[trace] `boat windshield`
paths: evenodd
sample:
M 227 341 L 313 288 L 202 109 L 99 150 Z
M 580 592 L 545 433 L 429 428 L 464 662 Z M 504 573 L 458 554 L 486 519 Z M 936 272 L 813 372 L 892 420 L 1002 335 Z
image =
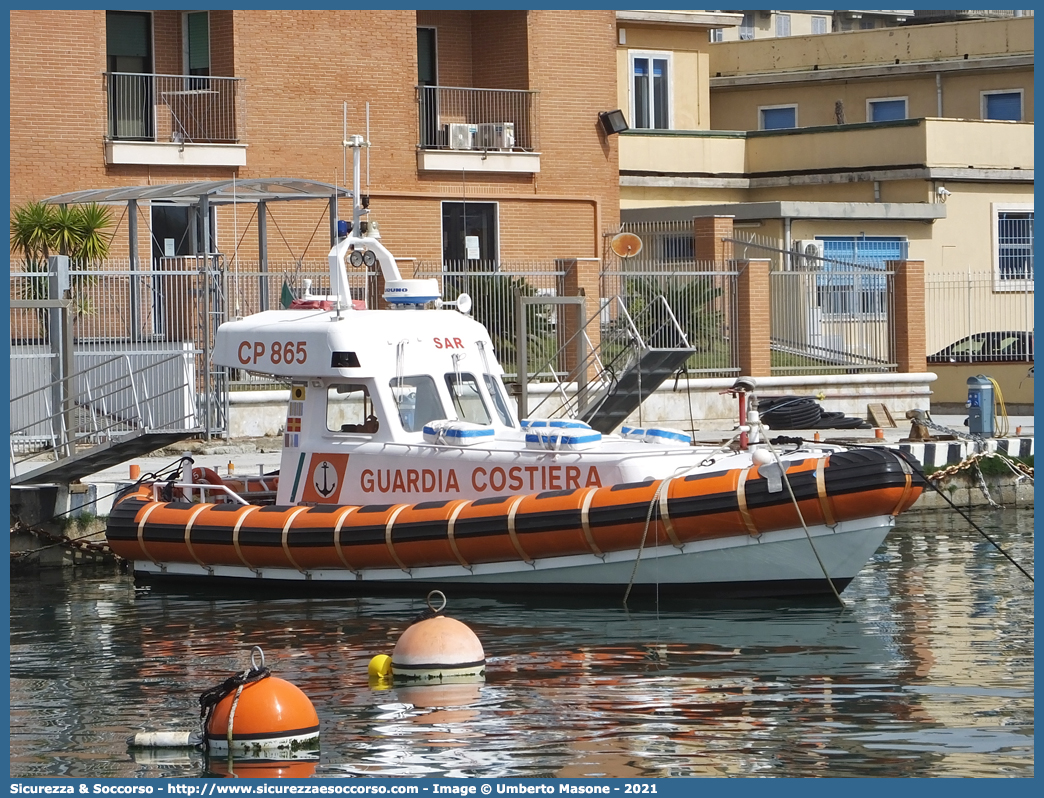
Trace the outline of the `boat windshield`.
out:
M 502 382 L 496 376 L 489 374 L 484 374 L 483 377 L 487 388 L 497 413 L 504 424 L 509 427 L 514 427 L 515 423 L 512 414 L 509 409 L 504 395 Z
M 447 384 L 456 414 L 458 419 L 488 426 L 492 418 L 479 391 L 478 383 L 473 375 L 466 373 L 461 374 L 450 373 L 445 376 Z
M 389 383 L 403 429 L 408 432 L 421 431 L 426 423 L 432 420 L 446 418 L 447 414 L 444 409 L 438 395 L 434 381 L 428 374 L 394 379 Z

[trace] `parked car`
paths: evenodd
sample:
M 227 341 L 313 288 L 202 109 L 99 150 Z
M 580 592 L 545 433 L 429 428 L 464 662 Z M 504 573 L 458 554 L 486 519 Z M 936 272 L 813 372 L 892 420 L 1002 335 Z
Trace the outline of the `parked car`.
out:
M 1033 331 L 988 331 L 974 334 L 961 339 L 931 355 L 927 359 L 929 363 L 996 362 L 1033 362 Z

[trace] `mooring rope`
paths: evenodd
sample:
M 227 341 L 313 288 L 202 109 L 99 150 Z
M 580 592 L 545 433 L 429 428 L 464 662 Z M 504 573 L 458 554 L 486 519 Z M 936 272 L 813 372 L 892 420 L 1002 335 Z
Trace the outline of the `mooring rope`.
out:
M 839 604 L 844 609 L 846 605 L 829 575 L 812 539 L 810 532 L 804 519 L 787 473 L 780 456 L 772 442 L 767 439 L 767 431 L 759 420 L 758 427 L 776 461 L 789 494 L 807 539 L 814 555 L 826 580 Z
M 255 662 L 253 653 L 251 660 L 251 667 L 226 679 L 218 685 L 202 693 L 199 698 L 200 708 L 200 720 L 201 732 L 205 741 L 208 727 L 215 708 L 225 697 L 236 690 L 236 696 L 230 711 L 227 732 L 227 737 L 230 749 L 235 709 L 244 686 L 261 680 L 270 676 L 272 671 L 264 665 L 264 656 L 259 647 L 255 646 L 254 651 L 261 652 L 259 664 Z
M 932 478 L 925 475 L 923 470 L 916 465 L 916 461 L 911 462 L 912 458 L 908 458 L 907 461 L 915 472 L 920 475 L 930 487 L 934 490 L 956 511 L 967 521 L 969 525 L 973 528 L 999 552 L 1007 559 L 1033 584 L 1034 578 L 995 541 L 985 532 L 962 510 L 951 500 Z

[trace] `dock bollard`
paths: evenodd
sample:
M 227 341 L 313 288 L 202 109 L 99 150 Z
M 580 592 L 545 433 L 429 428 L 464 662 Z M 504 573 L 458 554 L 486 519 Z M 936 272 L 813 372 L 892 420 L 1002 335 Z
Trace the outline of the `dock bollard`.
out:
M 885 436 L 884 435 L 884 430 L 881 428 L 875 428 L 875 438 L 879 440 L 883 440 Z
M 129 476 L 131 480 L 136 480 L 140 477 L 141 469 L 138 464 L 130 464 L 129 469 Z
M 234 463 L 230 460 L 227 466 L 227 474 L 230 476 L 234 475 L 235 471 L 235 467 Z

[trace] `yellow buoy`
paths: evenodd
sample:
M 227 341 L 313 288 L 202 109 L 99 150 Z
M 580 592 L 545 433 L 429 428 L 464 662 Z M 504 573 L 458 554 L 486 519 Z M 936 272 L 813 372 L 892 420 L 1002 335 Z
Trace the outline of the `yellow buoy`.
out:
M 483 680 L 485 671 L 485 656 L 482 646 L 474 632 L 462 622 L 438 614 L 446 606 L 445 596 L 439 591 L 432 591 L 428 596 L 428 605 L 435 615 L 413 624 L 402 633 L 390 658 L 394 680 L 453 681 Z M 437 596 L 443 600 L 438 610 L 432 606 L 432 599 Z
M 390 680 L 392 676 L 392 660 L 388 655 L 382 654 L 378 654 L 371 659 L 368 665 L 368 676 L 371 682 L 378 682 Z

